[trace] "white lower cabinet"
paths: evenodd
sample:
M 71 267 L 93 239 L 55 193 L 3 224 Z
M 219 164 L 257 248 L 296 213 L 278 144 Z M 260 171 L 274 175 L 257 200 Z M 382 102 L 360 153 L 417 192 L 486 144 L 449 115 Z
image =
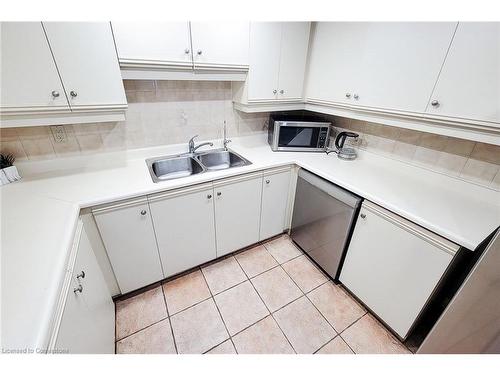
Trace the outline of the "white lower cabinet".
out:
M 454 256 L 459 246 L 432 233 L 372 203 L 365 201 L 362 206 L 347 253 L 340 277 L 341 282 L 402 338 L 406 338 L 411 328 Z
M 149 197 L 150 206 L 161 260 L 165 278 L 216 258 L 213 187 L 211 183 L 155 195 Z
M 273 171 L 265 172 L 262 187 L 262 206 L 260 226 L 260 240 L 266 239 L 283 232 L 286 227 L 286 223 L 288 208 L 291 170 L 288 166 L 287 168 Z
M 115 309 L 107 286 L 92 249 L 91 244 L 83 227 L 77 246 L 77 253 L 65 302 L 64 308 L 55 343 L 54 349 L 64 353 L 68 352 L 72 354 L 79 353 L 93 354 L 98 353 L 114 353 L 115 323 Z
M 164 278 L 160 260 L 147 198 L 139 199 L 92 210 L 120 289 L 122 294 L 158 281 Z
M 239 176 L 234 178 L 219 181 L 214 183 L 215 201 L 215 222 L 217 245 L 217 257 L 221 256 L 255 243 L 259 241 L 260 216 L 261 210 L 262 173 Z

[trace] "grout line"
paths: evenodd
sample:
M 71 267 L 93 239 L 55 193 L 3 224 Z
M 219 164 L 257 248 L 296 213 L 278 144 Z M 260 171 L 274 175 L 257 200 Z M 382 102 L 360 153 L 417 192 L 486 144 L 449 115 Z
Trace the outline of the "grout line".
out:
M 162 283 L 161 288 L 164 299 L 165 304 L 169 321 L 170 329 L 172 336 L 173 341 L 175 350 L 178 355 L 178 351 L 175 337 L 173 329 L 167 302 L 165 292 Z
M 148 328 L 167 319 L 169 319 L 168 316 L 166 317 L 161 319 L 140 329 L 123 337 L 118 340 L 115 339 L 115 343 L 119 343 L 118 342 L 123 340 L 140 332 L 143 331 Z

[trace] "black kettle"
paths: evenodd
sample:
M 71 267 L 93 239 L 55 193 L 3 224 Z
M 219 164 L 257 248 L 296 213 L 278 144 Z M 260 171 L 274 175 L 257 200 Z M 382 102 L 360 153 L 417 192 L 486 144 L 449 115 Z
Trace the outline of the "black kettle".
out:
M 338 158 L 345 160 L 354 160 L 357 156 L 356 150 L 351 147 L 344 147 L 345 142 L 348 137 L 355 138 L 359 137 L 359 134 L 351 132 L 340 132 L 337 136 L 335 140 L 336 151 Z
M 356 138 L 360 135 L 359 134 L 351 132 L 340 132 L 337 136 L 335 140 L 335 145 L 338 150 L 341 150 L 344 146 L 345 141 L 347 138 L 348 137 Z

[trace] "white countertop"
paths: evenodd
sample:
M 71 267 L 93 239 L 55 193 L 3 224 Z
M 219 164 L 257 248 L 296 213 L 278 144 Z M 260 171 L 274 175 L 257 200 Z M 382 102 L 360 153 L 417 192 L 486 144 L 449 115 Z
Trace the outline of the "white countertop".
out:
M 185 152 L 185 145 L 178 145 L 45 162 L 32 163 L 19 166 L 27 177 L 21 182 L 0 187 L 1 206 L 2 342 L 3 347 L 29 348 L 46 347 L 49 333 L 49 328 L 62 281 L 80 208 L 88 207 L 239 174 L 294 163 L 456 243 L 472 250 L 500 224 L 500 192 L 367 152 L 361 151 L 356 161 L 341 161 L 334 154 L 287 152 L 272 152 L 263 135 L 233 139 L 230 148 L 251 161 L 252 165 L 227 170 L 205 173 L 175 180 L 153 183 L 145 162 L 145 158 Z M 30 174 L 31 170 L 40 171 L 44 169 L 51 170 L 44 173 Z M 81 168 L 65 169 L 81 163 Z

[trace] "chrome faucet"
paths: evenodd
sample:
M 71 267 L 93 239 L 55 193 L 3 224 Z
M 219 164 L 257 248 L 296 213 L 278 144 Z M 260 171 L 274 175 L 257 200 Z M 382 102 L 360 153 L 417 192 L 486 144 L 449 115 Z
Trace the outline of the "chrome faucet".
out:
M 198 144 L 200 145 L 195 146 L 194 139 L 199 136 L 197 134 L 190 139 L 188 143 L 189 151 L 190 154 L 194 153 L 197 149 L 203 146 L 208 145 L 213 146 L 213 143 L 211 142 L 205 142 Z
M 223 147 L 226 152 L 227 150 L 227 144 L 232 141 L 229 139 L 227 139 L 226 122 L 224 119 L 223 134 Z

